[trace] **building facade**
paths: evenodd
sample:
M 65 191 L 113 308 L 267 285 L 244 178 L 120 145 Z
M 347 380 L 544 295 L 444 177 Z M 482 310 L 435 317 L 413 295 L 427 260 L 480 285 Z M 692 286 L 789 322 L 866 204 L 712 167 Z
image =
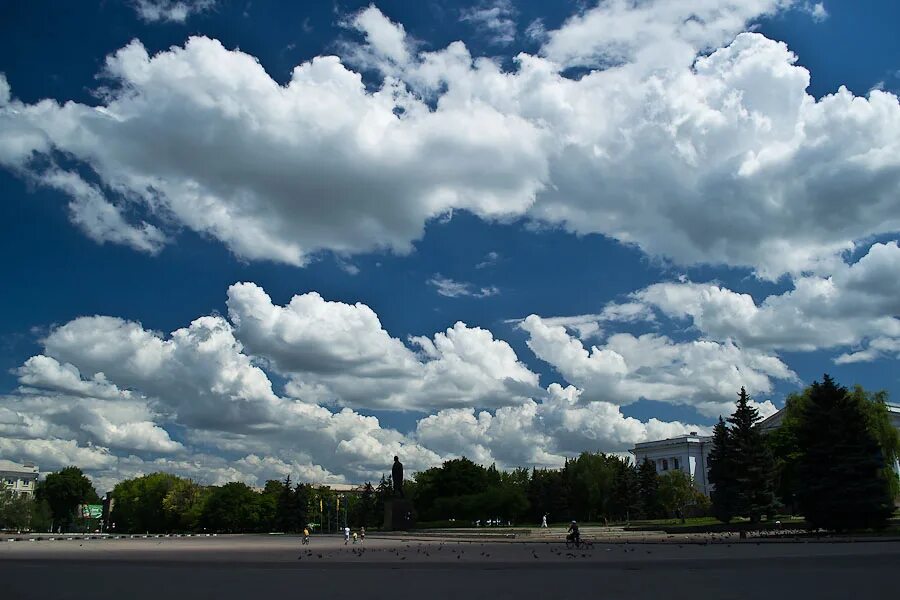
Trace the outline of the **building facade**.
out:
M 636 464 L 640 465 L 645 459 L 654 464 L 658 473 L 662 474 L 674 470 L 681 470 L 691 477 L 696 488 L 708 496 L 710 491 L 707 477 L 708 469 L 708 458 L 712 445 L 712 436 L 701 436 L 696 432 L 692 432 L 687 435 L 662 440 L 638 443 L 632 451 Z
M 3 488 L 17 494 L 21 494 L 33 496 L 39 475 L 39 471 L 38 467 L 30 463 L 20 464 L 5 460 L 0 459 L 0 482 L 3 486 Z

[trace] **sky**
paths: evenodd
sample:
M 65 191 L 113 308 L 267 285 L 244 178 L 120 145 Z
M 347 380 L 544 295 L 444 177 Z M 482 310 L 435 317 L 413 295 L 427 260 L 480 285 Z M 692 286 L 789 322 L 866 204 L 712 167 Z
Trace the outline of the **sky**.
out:
M 763 417 L 827 371 L 841 383 L 900 395 L 895 366 L 900 353 L 900 40 L 900 5 L 891 1 L 694 0 L 331 2 L 282 3 L 257 0 L 145 0 L 66 3 L 0 2 L 0 282 L 0 457 L 54 470 L 72 463 L 83 468 L 103 492 L 123 478 L 163 470 L 211 484 L 281 478 L 315 482 L 377 481 L 397 454 L 412 473 L 461 455 L 503 467 L 553 467 L 584 450 L 623 453 L 639 442 L 710 430 L 744 386 Z

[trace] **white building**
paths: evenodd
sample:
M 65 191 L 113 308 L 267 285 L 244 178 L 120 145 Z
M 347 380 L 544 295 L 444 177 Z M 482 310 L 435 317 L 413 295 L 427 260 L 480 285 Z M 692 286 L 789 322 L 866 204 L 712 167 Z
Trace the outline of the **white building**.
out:
M 631 451 L 635 458 L 636 464 L 640 465 L 646 459 L 655 464 L 657 472 L 661 474 L 676 469 L 683 471 L 692 477 L 696 488 L 708 496 L 712 488 L 708 481 L 708 458 L 712 445 L 712 437 L 698 435 L 695 431 L 689 434 L 669 439 L 639 443 Z M 778 428 L 781 424 L 784 416 L 782 409 L 760 422 L 758 426 L 765 432 Z M 900 405 L 888 403 L 887 405 L 892 425 L 900 431 Z M 900 477 L 900 459 L 895 459 L 894 470 Z
M 33 495 L 39 475 L 39 471 L 38 467 L 30 463 L 20 464 L 5 460 L 0 459 L 0 482 L 6 490 L 19 494 Z
M 708 495 L 710 491 L 707 479 L 709 453 L 712 447 L 712 437 L 699 435 L 695 431 L 690 434 L 668 439 L 648 442 L 638 443 L 631 452 L 634 456 L 636 464 L 640 465 L 646 459 L 655 464 L 658 473 L 662 474 L 674 470 L 680 470 L 691 476 L 697 489 Z

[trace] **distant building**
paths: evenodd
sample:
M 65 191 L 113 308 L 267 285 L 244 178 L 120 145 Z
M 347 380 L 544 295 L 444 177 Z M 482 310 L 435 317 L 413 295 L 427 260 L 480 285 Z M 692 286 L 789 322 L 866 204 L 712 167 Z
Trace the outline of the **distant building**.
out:
M 712 487 L 708 480 L 708 457 L 712 447 L 712 437 L 699 435 L 695 431 L 689 434 L 669 439 L 638 443 L 631 451 L 638 466 L 646 459 L 653 463 L 660 474 L 673 470 L 681 470 L 692 477 L 696 488 L 708 496 Z M 764 433 L 781 427 L 784 416 L 783 408 L 759 422 L 758 426 Z M 887 405 L 892 425 L 900 431 L 900 405 L 889 403 Z M 896 474 L 900 477 L 900 459 L 895 459 L 893 467 Z
M 4 488 L 17 494 L 22 494 L 33 496 L 35 488 L 39 475 L 39 471 L 38 467 L 31 463 L 20 464 L 5 460 L 0 459 L 0 483 Z
M 640 465 L 645 459 L 654 464 L 658 473 L 663 474 L 669 471 L 680 470 L 692 477 L 695 487 L 704 494 L 709 495 L 710 487 L 707 478 L 709 453 L 712 447 L 712 437 L 699 435 L 695 431 L 685 435 L 662 440 L 638 443 L 631 452 L 634 456 L 636 464 Z
M 364 484 L 329 483 L 314 483 L 309 486 L 314 489 L 320 489 L 327 488 L 336 493 L 361 495 L 365 488 Z

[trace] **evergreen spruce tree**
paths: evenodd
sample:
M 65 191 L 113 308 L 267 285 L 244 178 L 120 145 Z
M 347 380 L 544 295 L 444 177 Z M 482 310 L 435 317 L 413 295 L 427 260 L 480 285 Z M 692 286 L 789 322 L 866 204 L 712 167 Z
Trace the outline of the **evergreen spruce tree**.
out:
M 640 518 L 638 474 L 637 468 L 623 461 L 616 468 L 611 510 L 615 519 L 628 521 Z
M 648 519 L 658 518 L 661 514 L 661 509 L 658 490 L 659 482 L 658 477 L 654 463 L 645 458 L 638 469 L 638 479 L 640 503 L 640 507 L 643 518 Z
M 289 474 L 282 483 L 277 500 L 275 514 L 275 526 L 276 530 L 286 532 L 296 532 L 298 529 L 297 517 L 294 508 L 294 495 Z
M 748 517 L 753 524 L 759 522 L 762 516 L 773 516 L 775 503 L 774 488 L 774 459 L 766 444 L 762 432 L 754 425 L 761 420 L 758 411 L 749 404 L 750 398 L 743 386 L 740 391 L 736 409 L 727 421 L 732 425 L 729 433 L 731 448 L 730 465 L 735 484 L 734 505 L 735 515 Z
M 296 527 L 295 531 L 301 531 L 310 522 L 310 501 L 312 496 L 310 486 L 307 484 L 298 483 L 294 489 L 292 497 L 293 515 L 290 521 L 292 525 Z
M 712 447 L 707 461 L 708 469 L 708 480 L 714 487 L 711 493 L 711 508 L 714 517 L 725 523 L 729 523 L 735 516 L 735 505 L 736 483 L 733 476 L 731 438 L 730 433 L 721 415 L 713 431 Z
M 884 473 L 884 462 L 881 446 L 868 426 L 865 406 L 858 395 L 851 395 L 845 387 L 837 385 L 826 373 L 821 383 L 813 382 L 807 401 L 802 407 L 796 426 L 796 434 L 800 452 L 797 467 L 797 500 L 800 509 L 810 526 L 839 530 L 884 526 L 893 510 L 889 484 Z

